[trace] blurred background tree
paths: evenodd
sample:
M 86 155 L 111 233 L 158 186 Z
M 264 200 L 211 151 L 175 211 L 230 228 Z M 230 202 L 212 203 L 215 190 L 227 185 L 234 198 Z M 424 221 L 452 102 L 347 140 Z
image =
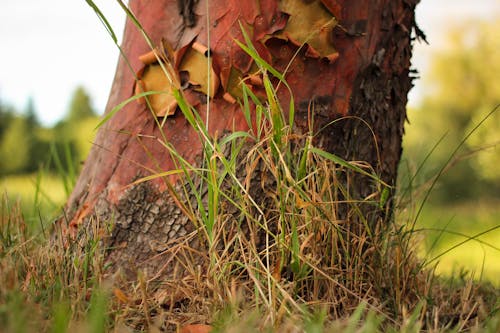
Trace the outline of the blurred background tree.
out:
M 17 116 L 13 116 L 9 120 L 2 132 L 2 135 L 0 143 L 0 169 L 2 174 L 11 174 L 24 172 L 28 167 L 30 160 L 31 141 L 30 135 L 28 132 L 28 124 L 25 117 Z
M 85 89 L 81 86 L 76 88 L 70 100 L 66 117 L 52 128 L 42 126 L 37 118 L 35 104 L 32 98 L 28 99 L 26 107 L 23 112 L 19 112 L 11 107 L 0 103 L 0 175 L 34 173 L 42 167 L 55 172 L 58 167 L 55 162 L 57 158 L 64 163 L 63 168 L 72 168 L 77 171 L 88 153 L 92 144 L 94 133 L 93 129 L 97 123 L 98 118 L 92 104 L 91 98 Z
M 14 110 L 7 105 L 6 106 L 0 98 L 0 142 L 3 141 L 3 137 L 4 133 L 7 129 L 8 128 L 11 121 L 14 116 Z
M 68 146 L 71 153 L 71 157 L 76 169 L 79 169 L 78 165 L 84 161 L 90 150 L 94 136 L 94 128 L 97 123 L 97 114 L 92 105 L 92 101 L 90 96 L 83 86 L 78 86 L 74 91 L 70 99 L 67 113 L 64 119 L 57 123 L 54 129 L 56 140 L 56 150 L 59 156 L 63 156 L 67 154 Z
M 491 111 L 500 103 L 500 39 L 497 34 L 500 29 L 500 21 L 494 22 L 466 22 L 452 30 L 447 41 L 433 57 L 428 78 L 424 80 L 424 95 L 421 105 L 415 109 L 408 110 L 409 124 L 405 138 L 405 155 L 408 160 L 423 161 L 444 134 L 444 139 L 437 146 L 425 163 L 417 181 L 421 183 L 435 175 L 462 139 Z M 500 171 L 498 167 L 500 160 L 500 110 L 485 121 L 454 157 L 444 176 L 440 178 L 437 189 L 433 193 L 433 198 L 439 202 L 446 203 L 491 197 L 498 197 L 500 193 Z M 403 165 L 402 174 L 406 173 Z
M 94 128 L 98 122 L 98 118 L 92 105 L 92 98 L 82 86 L 76 88 L 69 102 L 66 117 L 54 126 L 49 127 L 41 124 L 37 116 L 36 104 L 32 97 L 28 99 L 25 109 L 20 111 L 0 101 L 0 197 L 6 193 L 10 202 L 14 202 L 19 199 L 26 218 L 35 223 L 43 216 L 54 216 L 60 213 L 60 208 L 70 194 L 77 175 L 93 142 Z
M 45 134 L 46 130 L 41 125 L 37 117 L 35 105 L 33 98 L 31 96 L 28 100 L 26 107 L 22 115 L 25 119 L 26 125 L 26 134 L 28 143 L 29 155 L 29 160 L 22 171 L 30 173 L 38 170 L 42 166 L 44 161 L 46 161 L 46 153 L 50 137 Z
M 87 92 L 82 86 L 78 86 L 74 91 L 70 102 L 67 114 L 65 121 L 73 123 L 90 118 L 97 116 L 92 106 L 91 98 Z

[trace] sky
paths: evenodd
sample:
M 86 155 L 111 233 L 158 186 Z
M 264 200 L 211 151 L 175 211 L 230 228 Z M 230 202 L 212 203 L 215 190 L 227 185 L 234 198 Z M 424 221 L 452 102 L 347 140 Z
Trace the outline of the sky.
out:
M 28 98 L 32 98 L 39 118 L 44 125 L 52 125 L 62 118 L 67 110 L 72 93 L 78 85 L 84 86 L 91 96 L 95 109 L 100 113 L 104 110 L 114 75 L 118 58 L 118 49 L 93 11 L 84 0 L 0 0 L 0 103 L 10 105 L 21 111 L 26 108 Z M 475 18 L 492 20 L 500 18 L 500 0 L 421 0 L 416 12 L 418 25 L 426 32 L 430 45 L 416 44 L 412 64 L 425 77 L 431 55 L 442 44 L 444 37 L 452 24 Z M 94 0 L 105 15 L 120 39 L 124 24 L 124 14 L 116 2 L 111 0 Z M 416 87 L 409 93 L 410 105 L 417 105 L 421 97 L 421 81 L 416 81 Z

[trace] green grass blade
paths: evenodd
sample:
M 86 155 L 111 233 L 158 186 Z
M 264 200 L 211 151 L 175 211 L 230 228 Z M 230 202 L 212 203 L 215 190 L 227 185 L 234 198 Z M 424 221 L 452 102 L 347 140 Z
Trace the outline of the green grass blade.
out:
M 479 237 L 500 228 L 500 225 L 496 225 L 482 232 L 476 234 L 470 237 L 465 240 L 458 243 L 427 261 L 424 265 L 425 266 L 433 262 L 451 251 L 456 248 L 470 241 L 475 240 Z
M 192 127 L 193 129 L 197 130 L 199 126 L 197 126 L 196 119 L 194 114 L 190 107 L 187 103 L 185 99 L 184 99 L 180 90 L 177 89 L 173 91 L 173 94 L 177 101 L 179 107 L 181 111 L 188 121 Z
M 156 173 L 152 175 L 140 178 L 129 185 L 136 185 L 149 181 L 160 178 L 162 178 L 173 175 L 182 174 L 183 172 L 184 171 L 177 169 L 173 169 L 175 170 L 171 170 L 163 172 Z
M 148 92 L 143 92 L 135 95 L 131 97 L 120 103 L 104 116 L 102 120 L 98 123 L 94 129 L 95 130 L 99 129 L 102 125 L 103 125 L 119 111 L 124 107 L 131 102 L 132 102 L 144 97 L 157 94 L 166 94 L 171 92 L 165 91 L 146 91 Z
M 238 131 L 232 133 L 220 140 L 219 145 L 222 146 L 223 146 L 228 143 L 234 141 L 238 139 L 242 139 L 242 138 L 246 139 L 247 138 L 251 138 L 251 136 L 248 132 Z
M 124 11 L 129 19 L 131 20 L 141 33 L 142 34 L 144 39 L 147 43 L 150 48 L 154 50 L 154 46 L 150 38 L 146 32 L 145 31 L 142 25 L 134 14 L 122 0 L 117 0 L 118 3 Z
M 310 150 L 311 152 L 328 159 L 348 169 L 352 170 L 356 172 L 364 175 L 371 178 L 381 184 L 387 187 L 391 187 L 389 185 L 384 182 L 378 177 L 360 168 L 359 167 L 348 162 L 338 156 L 317 148 L 315 147 L 311 147 Z
M 118 40 L 114 31 L 105 16 L 98 7 L 92 0 L 86 0 L 87 4 L 93 9 L 105 27 L 115 44 L 117 44 Z
M 253 46 L 252 42 L 250 38 L 244 28 L 240 21 L 240 27 L 244 38 L 246 43 L 246 45 L 237 40 L 235 40 L 238 46 L 248 54 L 256 62 L 258 66 L 268 71 L 281 81 L 286 84 L 286 82 L 282 74 L 278 71 L 261 57 Z
M 422 212 L 423 208 L 429 197 L 437 182 L 444 173 L 447 167 L 454 157 L 469 138 L 472 134 L 476 132 L 481 125 L 496 112 L 500 109 L 500 104 L 498 104 L 483 118 L 479 121 L 477 125 L 472 128 L 458 144 L 450 155 L 447 161 L 443 165 L 435 177 L 424 197 L 419 207 L 413 222 L 412 225 L 414 226 L 419 217 Z
M 63 185 L 65 190 L 65 195 L 69 196 L 71 192 L 71 185 L 69 184 L 68 177 L 58 152 L 55 143 L 52 143 L 50 147 L 51 153 L 52 158 L 55 164 L 56 169 L 58 174 L 61 176 L 61 180 L 63 181 Z
M 68 180 L 72 189 L 76 183 L 77 174 L 74 163 L 73 155 L 70 144 L 66 143 L 64 146 L 64 152 L 66 163 L 67 172 Z

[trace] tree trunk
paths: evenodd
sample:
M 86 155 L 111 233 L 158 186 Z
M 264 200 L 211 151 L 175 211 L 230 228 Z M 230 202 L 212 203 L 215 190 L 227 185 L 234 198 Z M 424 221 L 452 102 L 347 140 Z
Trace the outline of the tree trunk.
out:
M 370 196 L 383 207 L 362 207 L 363 214 L 373 229 L 381 221 L 390 221 L 392 190 L 395 185 L 406 112 L 407 94 L 412 85 L 410 76 L 411 34 L 414 24 L 414 9 L 418 0 L 376 1 L 331 0 L 313 1 L 296 0 L 242 1 L 220 1 L 131 0 L 129 6 L 158 50 L 173 48 L 173 63 L 187 56 L 194 44 L 210 46 L 213 74 L 221 83 L 214 83 L 208 92 L 185 78 L 186 71 L 192 82 L 197 68 L 174 64 L 185 97 L 199 112 L 202 119 L 208 119 L 208 132 L 215 137 L 239 130 L 248 131 L 248 124 L 237 100 L 242 94 L 235 86 L 239 79 L 250 80 L 249 86 L 257 95 L 263 91 L 259 78 L 251 77 L 256 69 L 255 63 L 234 41 L 245 43 L 241 28 L 246 30 L 260 56 L 285 76 L 294 97 L 296 130 L 306 134 L 313 127 L 315 145 L 348 161 L 364 161 L 390 187 L 389 200 L 381 199 L 382 191 L 370 179 L 353 174 L 343 180 L 348 187 L 350 200 L 364 200 Z M 168 114 L 160 128 L 146 103 L 131 102 L 115 114 L 100 128 L 94 145 L 67 205 L 67 220 L 71 234 L 79 235 L 95 221 L 110 223 L 112 230 L 105 243 L 110 246 L 106 258 L 116 269 L 121 268 L 133 277 L 137 270 L 145 271 L 148 276 L 171 276 L 179 273 L 172 255 L 161 255 L 166 249 L 178 246 L 180 240 L 198 230 L 179 204 L 179 200 L 192 200 L 188 195 L 181 195 L 184 181 L 180 175 L 171 175 L 132 185 L 136 179 L 178 168 L 170 152 L 161 142 L 164 137 L 182 157 L 194 165 L 201 165 L 203 145 L 198 135 L 178 108 L 152 106 L 159 115 Z M 148 85 L 147 71 L 152 62 L 139 57 L 152 51 L 138 29 L 129 18 L 126 24 L 122 47 L 132 69 L 122 57 L 119 61 L 107 108 L 107 112 Z M 286 111 L 290 96 L 288 90 L 281 86 L 277 94 Z M 346 209 L 339 218 L 357 223 Z M 199 238 L 193 236 L 190 246 L 199 249 Z M 189 260 L 198 261 L 193 251 Z M 207 117 L 207 99 L 211 110 Z M 135 73 L 142 81 L 136 83 Z

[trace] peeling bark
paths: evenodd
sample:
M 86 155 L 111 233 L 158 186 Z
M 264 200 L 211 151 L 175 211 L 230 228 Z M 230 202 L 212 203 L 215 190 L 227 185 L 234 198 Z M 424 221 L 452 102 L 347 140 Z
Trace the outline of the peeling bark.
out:
M 246 28 L 253 27 L 251 36 L 258 53 L 280 72 L 287 70 L 286 78 L 293 91 L 297 112 L 295 127 L 308 132 L 310 109 L 314 114 L 314 128 L 317 145 L 347 160 L 366 161 L 387 184 L 395 185 L 398 162 L 400 158 L 407 94 L 412 85 L 410 76 L 411 34 L 414 24 L 414 9 L 418 0 L 376 1 L 324 0 L 319 4 L 336 22 L 328 33 L 328 38 L 336 53 L 322 54 L 307 46 L 301 48 L 292 38 L 285 39 L 278 33 L 286 27 L 289 16 L 277 1 L 209 1 L 209 28 L 207 24 L 206 1 L 132 0 L 129 5 L 157 46 L 165 40 L 177 51 L 194 41 L 210 46 L 214 67 L 223 87 L 210 102 L 209 132 L 213 135 L 249 128 L 237 105 L 222 97 L 233 88 L 231 76 L 235 69 L 242 78 L 253 73 L 251 59 L 234 43 L 234 39 L 243 40 L 239 22 Z M 181 210 L 172 194 L 172 189 L 181 194 L 181 178 L 175 175 L 132 186 L 132 182 L 143 176 L 176 168 L 171 156 L 160 142 L 163 135 L 182 157 L 195 165 L 201 158 L 202 145 L 197 134 L 179 112 L 166 119 L 163 129 L 159 129 L 145 104 L 130 103 L 100 129 L 94 145 L 67 205 L 71 234 L 77 234 L 81 225 L 90 223 L 92 216 L 114 225 L 108 241 L 108 261 L 133 276 L 138 269 L 147 271 L 148 276 L 172 276 L 178 273 L 176 260 L 162 254 L 165 249 L 187 242 L 195 249 L 200 246 L 196 227 Z M 124 60 L 120 59 L 107 106 L 107 111 L 134 94 L 134 73 L 129 70 Z M 144 67 L 138 56 L 150 51 L 146 43 L 131 22 L 127 20 L 122 47 L 136 73 Z M 373 184 L 360 179 L 349 184 L 352 198 L 362 199 L 374 191 Z M 205 120 L 207 99 L 200 93 L 188 88 L 184 93 Z M 367 215 L 372 221 L 387 220 L 391 211 L 390 200 L 384 210 L 367 208 Z M 279 99 L 286 105 L 290 97 L 287 89 L 279 89 Z M 206 36 L 210 29 L 210 43 Z

